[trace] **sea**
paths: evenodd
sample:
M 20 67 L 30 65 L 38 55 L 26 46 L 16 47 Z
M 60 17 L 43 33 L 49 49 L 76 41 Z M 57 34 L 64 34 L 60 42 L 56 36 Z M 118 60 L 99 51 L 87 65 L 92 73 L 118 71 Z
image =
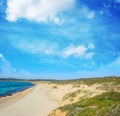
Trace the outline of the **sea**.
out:
M 13 81 L 0 81 L 0 97 L 11 95 L 18 92 L 22 91 L 31 87 L 35 85 L 29 82 L 25 82 Z

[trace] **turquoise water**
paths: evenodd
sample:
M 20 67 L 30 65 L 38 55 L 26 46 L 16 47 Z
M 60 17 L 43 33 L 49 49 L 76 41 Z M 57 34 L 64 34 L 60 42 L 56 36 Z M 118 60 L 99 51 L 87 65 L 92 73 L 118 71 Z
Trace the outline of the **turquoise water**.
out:
M 27 82 L 20 82 L 6 81 L 0 81 L 0 96 L 5 96 L 10 95 L 17 92 L 22 91 L 33 86 L 34 86 L 34 84 Z

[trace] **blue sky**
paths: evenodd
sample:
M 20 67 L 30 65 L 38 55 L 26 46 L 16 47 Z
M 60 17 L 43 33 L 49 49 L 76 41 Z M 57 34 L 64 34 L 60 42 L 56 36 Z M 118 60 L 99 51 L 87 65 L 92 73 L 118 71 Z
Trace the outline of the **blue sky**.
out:
M 26 78 L 59 79 L 69 79 L 80 78 L 93 77 L 108 76 L 112 75 L 116 76 L 120 76 L 120 0 L 56 0 L 0 0 L 0 77 L 7 77 Z

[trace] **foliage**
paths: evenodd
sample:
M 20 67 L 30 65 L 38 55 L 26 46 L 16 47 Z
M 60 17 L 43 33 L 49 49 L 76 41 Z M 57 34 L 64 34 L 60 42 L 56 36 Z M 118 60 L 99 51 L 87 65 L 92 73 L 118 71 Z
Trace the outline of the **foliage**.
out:
M 108 93 L 104 93 L 100 95 L 96 96 L 92 98 L 89 98 L 83 99 L 75 103 L 71 104 L 61 107 L 60 106 L 61 111 L 68 111 L 67 116 L 111 116 L 113 115 L 111 114 L 116 114 L 112 116 L 118 116 L 119 116 L 120 112 L 120 93 L 116 92 L 106 92 Z
M 77 91 L 66 94 L 63 98 L 63 100 L 72 99 L 76 97 L 81 91 L 82 90 L 77 90 Z

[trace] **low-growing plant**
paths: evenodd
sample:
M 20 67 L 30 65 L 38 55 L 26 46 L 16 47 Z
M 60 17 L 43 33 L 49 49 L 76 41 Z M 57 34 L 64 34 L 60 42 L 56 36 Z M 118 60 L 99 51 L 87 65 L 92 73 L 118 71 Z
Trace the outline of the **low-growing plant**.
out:
M 81 91 L 82 90 L 76 90 L 78 91 L 68 93 L 63 97 L 63 101 L 64 100 L 70 99 L 72 102 L 74 97 L 75 98 Z
M 110 115 L 111 116 L 120 116 L 119 113 L 120 115 L 120 93 L 118 92 L 106 92 L 108 93 L 104 93 L 100 95 L 98 95 L 92 98 L 81 99 L 81 100 L 75 103 L 66 105 L 62 107 L 60 107 L 61 111 L 68 111 L 67 116 L 109 116 L 110 113 L 111 111 L 111 114 L 116 114 L 114 115 Z

